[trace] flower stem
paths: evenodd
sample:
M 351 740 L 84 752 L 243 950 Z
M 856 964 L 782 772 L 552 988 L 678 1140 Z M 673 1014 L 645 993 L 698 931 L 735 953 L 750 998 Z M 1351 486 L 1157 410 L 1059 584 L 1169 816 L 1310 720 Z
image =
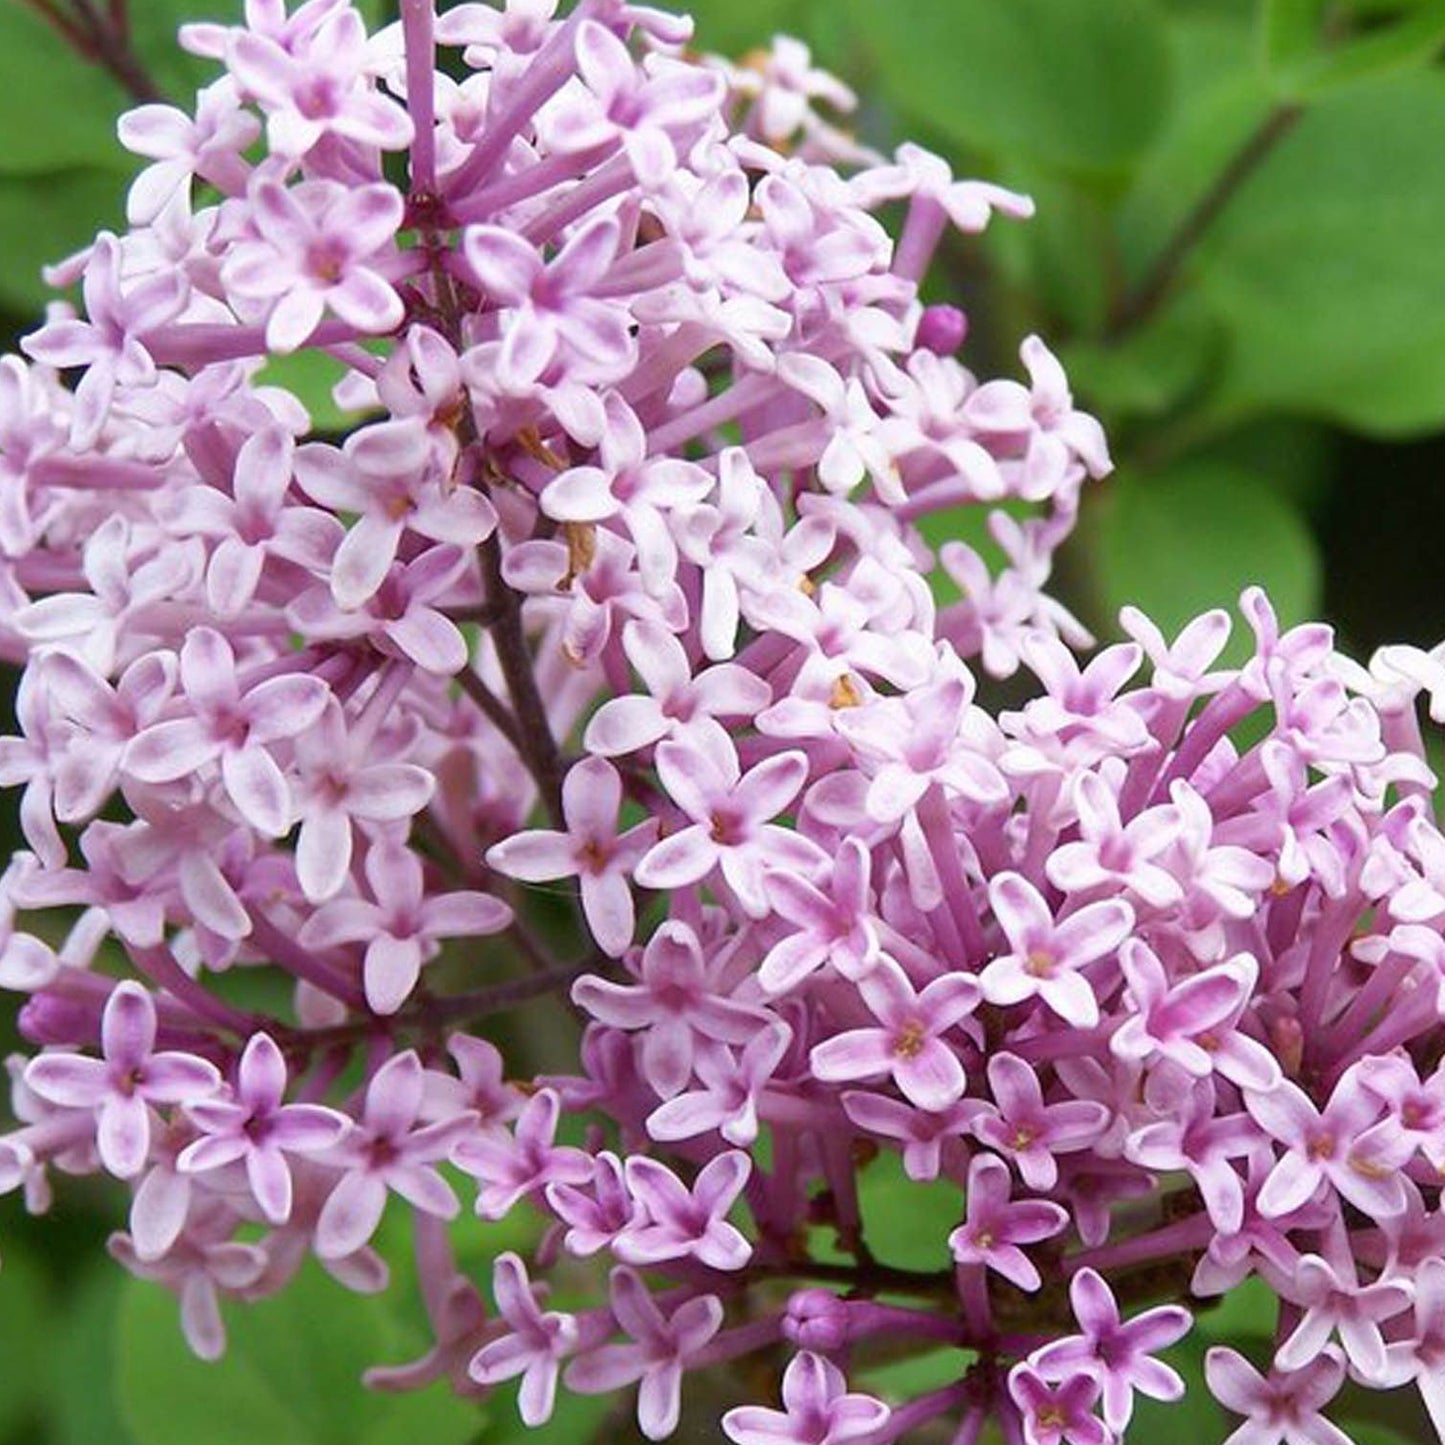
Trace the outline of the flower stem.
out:
M 1116 339 L 1143 326 L 1158 312 L 1177 284 L 1186 260 L 1249 176 L 1256 170 L 1304 114 L 1303 107 L 1295 102 L 1276 106 L 1253 131 L 1167 241 L 1138 287 L 1119 296 L 1106 329 L 1108 339 Z

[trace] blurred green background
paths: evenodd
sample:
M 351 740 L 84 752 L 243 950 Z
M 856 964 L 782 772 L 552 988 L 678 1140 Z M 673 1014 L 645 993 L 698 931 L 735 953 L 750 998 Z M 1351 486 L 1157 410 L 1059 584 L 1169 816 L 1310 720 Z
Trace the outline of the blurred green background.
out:
M 1445 2 L 1435 0 L 697 0 L 699 48 L 741 56 L 779 30 L 800 37 L 861 96 L 852 124 L 862 140 L 884 151 L 911 137 L 947 155 L 958 174 L 982 176 L 1035 196 L 1038 218 L 947 243 L 930 282 L 929 298 L 963 305 L 973 327 L 964 357 L 980 375 L 1018 374 L 1017 341 L 1036 330 L 1064 357 L 1079 403 L 1104 420 L 1119 470 L 1089 492 L 1078 534 L 1063 553 L 1058 591 L 1101 637 L 1124 601 L 1144 606 L 1169 633 L 1205 606 L 1231 605 L 1244 584 L 1265 583 L 1286 623 L 1324 615 L 1358 657 L 1387 640 L 1431 645 L 1445 636 L 1445 600 L 1432 547 L 1445 521 L 1445 117 Z M 499 1441 L 523 1436 L 506 1390 L 481 1414 L 434 1391 L 410 1402 L 364 1397 L 349 1384 L 366 1362 L 404 1358 L 424 1346 L 405 1283 L 406 1231 L 395 1238 L 400 1304 L 349 1299 L 321 1276 L 249 1315 L 228 1309 L 234 1348 L 222 1366 L 200 1366 L 183 1353 L 169 1296 L 125 1281 L 100 1248 L 119 1215 L 113 1194 L 61 1179 L 51 1215 L 32 1222 L 13 1196 L 0 1201 L 0 1439 L 6 1445 L 202 1445 Z M 38 269 L 120 222 L 130 161 L 114 142 L 114 118 L 129 102 L 118 82 L 78 60 L 25 0 L 0 0 L 0 328 L 13 338 L 32 326 L 47 296 Z M 1220 1441 L 1230 1428 L 1198 1380 L 1203 1343 L 1265 1334 L 1269 1303 L 1248 1291 L 1205 1319 L 1210 1339 L 1179 1352 L 1194 1404 L 1145 1414 L 1128 1438 Z M 168 43 L 181 19 L 235 17 L 241 0 L 133 0 L 136 49 L 161 92 L 185 105 L 208 72 Z M 954 1224 L 958 1198 L 878 1173 L 869 1185 L 870 1234 L 892 1231 L 903 1252 Z M 1361 1445 L 1425 1438 L 1408 1404 L 1349 1397 L 1343 1414 Z M 628 1439 L 626 1403 L 585 1403 L 544 1432 L 547 1440 Z M 477 1262 L 526 1236 L 477 1227 L 468 1246 Z M 937 1358 L 885 1382 L 898 1390 L 958 1363 Z M 387 0 L 365 0 L 372 19 L 388 18 Z M 721 1438 L 689 1424 L 680 1440 Z

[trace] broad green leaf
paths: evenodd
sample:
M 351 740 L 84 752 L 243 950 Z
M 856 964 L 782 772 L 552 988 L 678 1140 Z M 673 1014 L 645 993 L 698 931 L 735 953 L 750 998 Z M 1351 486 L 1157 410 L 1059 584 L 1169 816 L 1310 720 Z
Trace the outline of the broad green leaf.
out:
M 0 1272 L 0 1340 L 3 1344 L 4 1362 L 0 1369 L 0 1439 L 25 1420 L 39 1418 L 44 1414 L 43 1398 L 45 1353 L 54 1318 L 49 1284 L 36 1261 L 18 1243 L 6 1245 L 3 1268 Z
M 1252 1277 L 1231 1290 L 1211 1307 L 1196 1307 L 1196 1332 L 1209 1343 L 1236 1341 L 1248 1337 L 1272 1338 L 1280 1304 L 1278 1295 L 1260 1278 Z
M 1009 346 L 1033 329 L 1049 335 L 1096 335 L 1102 328 L 1109 308 L 1109 256 L 1112 249 L 1112 203 L 1073 178 L 1033 161 L 1009 160 L 1008 184 L 1032 197 L 1037 213 L 1026 223 L 998 218 L 981 238 L 967 242 L 967 254 L 977 249 L 993 272 L 986 283 L 990 330 Z
M 1445 134 L 1445 75 L 1434 72 L 1403 75 L 1338 93 L 1311 110 L 1242 186 L 1198 251 L 1196 273 L 1211 305 L 1233 334 L 1216 407 L 1227 415 L 1247 415 L 1268 409 L 1293 409 L 1382 436 L 1425 430 L 1445 421 L 1445 187 L 1429 183 L 1440 170 L 1440 137 Z
M 1429 1428 L 1422 1422 L 1412 1422 L 1412 1427 L 1397 1428 L 1378 1420 L 1363 1420 L 1356 1418 L 1339 1419 L 1336 1411 L 1329 1412 L 1355 1445 L 1419 1445 L 1420 1440 L 1426 1440 L 1430 1437 L 1423 1432 Z
M 38 321 L 41 306 L 54 294 L 41 277 L 41 268 L 87 245 L 102 227 L 118 228 L 123 224 L 124 179 L 115 172 L 102 169 L 77 169 L 44 176 L 0 176 L 0 305 L 25 316 L 34 314 Z
M 98 1254 L 72 1288 L 50 1334 L 43 1337 L 47 1365 L 45 1382 L 49 1398 L 44 1417 L 52 1435 L 46 1445 L 138 1445 L 120 1415 L 117 1385 L 117 1323 L 126 1276 L 105 1254 Z
M 1124 417 L 1157 417 L 1178 407 L 1192 391 L 1203 386 L 1223 346 L 1222 328 L 1199 305 L 1177 305 L 1116 343 L 1081 342 L 1063 349 L 1062 358 L 1085 407 L 1101 415 L 1107 426 Z
M 271 357 L 257 375 L 256 384 L 279 386 L 293 393 L 302 403 L 310 414 L 314 428 L 328 432 L 344 431 L 355 425 L 359 419 L 359 413 L 342 410 L 332 398 L 332 389 L 348 370 L 326 353 L 314 350 L 303 350 L 288 355 Z
M 907 1178 L 899 1155 L 886 1151 L 867 1166 L 858 1179 L 865 1243 L 882 1264 L 900 1268 L 929 1271 L 951 1268 L 952 1258 L 947 1243 L 948 1234 L 963 1221 L 963 1200 L 959 1187 L 946 1181 L 918 1182 Z
M 1093 570 L 1104 615 L 1112 623 L 1121 605 L 1136 604 L 1171 637 L 1200 612 L 1216 606 L 1233 609 L 1243 588 L 1254 583 L 1266 587 L 1284 625 L 1291 625 L 1316 612 L 1320 596 L 1320 568 L 1312 537 L 1294 510 L 1255 475 L 1202 461 L 1155 475 L 1121 475 L 1105 485 L 1092 522 Z
M 95 70 L 76 55 L 40 17 L 24 5 L 12 0 L 0 6 L 0 136 L 0 177 L 27 176 L 81 167 L 106 167 L 124 176 L 134 164 L 116 140 L 115 117 L 129 104 L 123 90 L 110 77 Z
M 1148 0 L 892 0 L 847 0 L 846 13 L 874 58 L 891 103 L 935 131 L 970 149 L 1006 156 L 1030 157 L 1063 170 L 1112 173 L 1128 167 L 1153 139 L 1169 108 L 1170 61 L 1161 14 Z
M 900 1403 L 926 1393 L 955 1383 L 963 1377 L 968 1367 L 976 1357 L 970 1352 L 950 1347 L 931 1347 L 920 1351 L 916 1341 L 906 1341 L 912 1348 L 906 1357 L 879 1365 L 863 1364 L 849 1380 L 853 1387 L 875 1394 L 889 1403 Z
M 1173 21 L 1168 31 L 1176 83 L 1176 103 L 1166 124 L 1142 164 L 1116 218 L 1119 261 L 1125 282 L 1137 286 L 1163 247 L 1272 108 L 1273 102 L 1257 57 L 1257 40 L 1250 25 L 1226 16 L 1200 15 Z
M 128 1281 L 120 1312 L 119 1364 L 121 1409 L 138 1445 L 172 1445 L 182 1440 L 222 1445 L 392 1445 L 424 1440 L 430 1445 L 470 1445 L 483 1421 L 477 1405 L 454 1398 L 442 1384 L 404 1396 L 364 1391 L 359 1378 L 367 1365 L 410 1358 L 426 1347 L 397 1324 L 389 1298 L 353 1296 L 310 1265 L 279 1296 L 251 1305 L 225 1307 L 229 1344 L 223 1360 L 211 1365 L 191 1356 L 180 1333 L 175 1299 L 152 1283 Z
M 1321 39 L 1321 14 L 1325 7 L 1317 0 L 1279 0 L 1267 9 L 1283 16 L 1273 27 L 1266 23 L 1266 56 L 1275 88 L 1282 99 L 1311 102 L 1343 87 L 1401 70 L 1426 65 L 1445 44 L 1445 4 L 1440 0 L 1426 0 L 1411 13 L 1358 35 L 1332 43 Z
M 1264 0 L 1260 14 L 1262 48 L 1264 63 L 1271 73 L 1278 76 L 1288 75 L 1304 60 L 1312 56 L 1319 46 L 1326 8 L 1326 0 Z
M 776 33 L 785 33 L 807 39 L 809 0 L 749 0 L 748 4 L 740 5 L 734 0 L 672 0 L 666 8 L 693 15 L 695 22 L 693 45 L 703 52 L 740 58 L 750 52 L 767 46 Z

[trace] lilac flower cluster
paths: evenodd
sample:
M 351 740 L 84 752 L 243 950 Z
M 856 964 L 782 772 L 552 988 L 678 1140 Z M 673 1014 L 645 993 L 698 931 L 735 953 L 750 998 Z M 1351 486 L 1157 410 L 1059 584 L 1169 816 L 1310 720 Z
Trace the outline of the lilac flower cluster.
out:
M 977 379 L 958 359 L 964 315 L 919 301 L 918 285 L 942 236 L 1031 208 L 911 145 L 878 158 L 840 128 L 853 97 L 790 40 L 743 68 L 688 53 L 688 22 L 626 0 L 401 5 L 402 22 L 372 37 L 346 0 L 247 0 L 245 26 L 190 26 L 182 41 L 223 68 L 189 113 L 149 104 L 122 119 L 125 145 L 150 161 L 129 192 L 129 224 L 54 271 L 83 290 L 0 365 L 0 650 L 25 666 L 0 782 L 19 787 L 26 850 L 4 872 L 0 985 L 27 995 L 20 1022 L 37 1055 L 10 1060 L 17 1128 L 0 1140 L 0 1182 L 43 1211 L 53 1173 L 108 1173 L 132 1188 L 116 1259 L 179 1295 L 186 1339 L 206 1358 L 224 1349 L 220 1301 L 273 1294 L 312 1256 L 352 1291 L 387 1287 L 374 1236 L 389 1207 L 409 1212 L 435 1348 L 370 1380 L 397 1390 L 442 1377 L 475 1394 L 517 1377 L 522 1419 L 547 1421 L 557 1393 L 636 1389 L 639 1426 L 654 1440 L 678 1427 L 687 1374 L 759 1353 L 780 1371 L 781 1410 L 744 1401 L 720 1422 L 736 1445 L 884 1445 L 937 1418 L 968 1445 L 990 1420 L 1027 1445 L 1121 1440 L 1138 1396 L 1175 1400 L 1184 1384 L 1157 1355 L 1191 1330 L 1194 1308 L 1254 1276 L 1281 1301 L 1267 1375 L 1227 1348 L 1209 1354 L 1208 1381 L 1250 1445 L 1346 1438 L 1319 1414 L 1346 1377 L 1379 1389 L 1414 1381 L 1445 1428 L 1445 1069 L 1445 854 L 1414 706 L 1422 690 L 1445 716 L 1445 660 L 1388 649 L 1368 673 L 1335 654 L 1327 628 L 1281 630 L 1263 593 L 1245 593 L 1249 660 L 1221 667 L 1231 620 L 1210 612 L 1172 641 L 1126 610 L 1127 642 L 1080 662 L 1085 633 L 1042 589 L 1087 480 L 1109 471 L 1105 441 L 1040 339 L 1022 345 L 1027 381 Z M 958 1191 L 957 1223 L 932 1270 L 903 1269 L 869 1251 L 860 1196 L 879 1154 Z M 521 1084 L 482 1032 L 490 1015 L 563 993 L 585 1028 L 571 1064 Z M 881 1346 L 972 1352 L 960 1379 L 894 1406 L 848 1385 Z M 494 1261 L 491 1311 L 453 1253 L 466 1177 L 482 1220 L 535 1211 L 540 1243 Z M 275 369 L 292 352 L 335 369 L 344 432 L 320 432 Z M 1002 569 L 958 540 L 931 554 L 918 521 L 965 505 L 987 510 Z M 546 1308 L 546 1279 L 591 1259 L 599 1294 L 574 1310 Z M 979 676 L 1032 679 L 1014 711 L 980 705 Z

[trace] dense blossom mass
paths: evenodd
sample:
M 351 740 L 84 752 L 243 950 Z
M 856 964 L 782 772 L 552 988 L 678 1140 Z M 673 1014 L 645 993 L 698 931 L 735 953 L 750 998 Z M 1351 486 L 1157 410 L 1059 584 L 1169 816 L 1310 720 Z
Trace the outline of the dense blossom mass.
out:
M 1320 625 L 1282 629 L 1262 592 L 1245 593 L 1243 665 L 1222 663 L 1232 620 L 1212 611 L 1172 640 L 1126 609 L 1126 641 L 1101 650 L 1043 589 L 1086 482 L 1110 470 L 1105 440 L 1040 338 L 1022 342 L 1022 379 L 979 380 L 959 359 L 966 318 L 917 290 L 940 239 L 1032 208 L 910 144 L 881 158 L 841 128 L 854 98 L 788 39 L 739 68 L 689 51 L 689 22 L 626 0 L 401 5 L 401 22 L 371 36 L 346 0 L 247 0 L 244 26 L 192 25 L 182 43 L 221 68 L 190 112 L 148 104 L 122 118 L 121 140 L 148 163 L 129 190 L 129 227 L 54 268 L 70 295 L 0 368 L 0 650 L 25 666 L 0 782 L 18 787 L 26 850 L 4 872 L 0 985 L 27 994 L 0 1183 L 44 1211 L 54 1174 L 107 1173 L 131 1186 L 128 1225 L 109 1245 L 123 1266 L 176 1292 L 192 1349 L 222 1353 L 222 1304 L 280 1291 L 310 1255 L 352 1291 L 387 1287 L 375 1236 L 386 1214 L 409 1215 L 435 1349 L 372 1373 L 377 1387 L 511 1388 L 529 1426 L 548 1420 L 559 1392 L 635 1391 L 641 1431 L 662 1440 L 691 1410 L 689 1376 L 756 1356 L 720 1426 L 736 1445 L 887 1445 L 935 1419 L 965 1445 L 995 1420 L 1011 1443 L 1121 1440 L 1141 1397 L 1173 1401 L 1185 1388 L 1167 1352 L 1221 1293 L 1258 1278 L 1280 1301 L 1271 1352 L 1210 1351 L 1206 1380 L 1248 1444 L 1344 1440 L 1322 1414 L 1345 1379 L 1381 1389 L 1413 1381 L 1445 1427 L 1445 857 L 1414 702 L 1445 716 L 1445 662 L 1404 648 L 1354 667 Z M 956 1221 L 929 1269 L 905 1268 L 868 1248 L 868 1182 L 888 1164 L 956 1191 Z M 485 1221 L 524 1211 L 538 1229 L 479 1282 L 456 1263 L 471 1209 Z M 870 1361 L 947 1348 L 961 1364 L 945 1383 L 907 1399 L 868 1386 Z M 968 512 L 987 517 L 989 541 L 929 544 Z M 293 389 L 336 382 L 315 423 Z M 566 1277 L 584 1303 L 549 1309 L 546 1281 Z M 985 704 L 993 680 L 1014 675 L 1012 708 Z M 486 1030 L 525 1005 L 525 1029 Z

